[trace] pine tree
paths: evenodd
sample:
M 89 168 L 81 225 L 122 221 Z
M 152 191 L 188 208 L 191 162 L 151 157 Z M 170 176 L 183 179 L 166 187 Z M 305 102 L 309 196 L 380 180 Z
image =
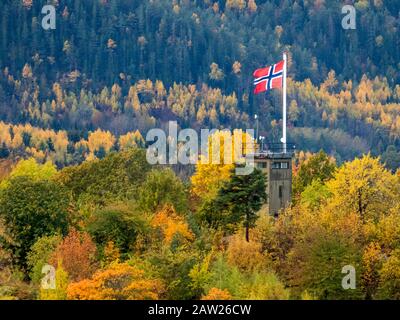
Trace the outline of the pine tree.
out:
M 249 241 L 249 229 L 255 226 L 255 223 L 258 217 L 257 212 L 266 201 L 267 197 L 266 192 L 265 177 L 261 170 L 255 169 L 250 175 L 237 175 L 233 169 L 232 174 L 232 179 L 221 188 L 216 199 L 212 203 L 209 209 L 212 208 L 212 212 L 226 212 L 226 216 L 224 219 L 223 223 L 232 224 L 238 224 L 242 221 L 246 231 L 246 241 Z
M 0 150 L 0 158 L 2 158 L 3 159 L 8 157 L 10 153 L 10 152 L 5 143 L 4 141 L 1 145 Z

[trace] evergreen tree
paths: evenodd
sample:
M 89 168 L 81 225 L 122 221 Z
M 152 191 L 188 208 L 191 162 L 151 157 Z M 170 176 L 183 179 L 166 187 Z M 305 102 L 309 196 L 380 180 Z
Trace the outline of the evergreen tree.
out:
M 266 190 L 265 177 L 261 170 L 255 168 L 251 174 L 247 175 L 237 175 L 234 168 L 233 170 L 231 179 L 219 190 L 217 198 L 210 203 L 207 210 L 212 210 L 211 215 L 216 212 L 224 212 L 223 222 L 225 224 L 238 224 L 242 221 L 246 231 L 246 240 L 249 241 L 249 229 L 255 226 L 255 223 L 258 217 L 257 212 L 267 200 Z
M 0 158 L 2 158 L 3 159 L 8 157 L 10 153 L 9 150 L 6 145 L 4 141 L 1 145 L 0 150 Z

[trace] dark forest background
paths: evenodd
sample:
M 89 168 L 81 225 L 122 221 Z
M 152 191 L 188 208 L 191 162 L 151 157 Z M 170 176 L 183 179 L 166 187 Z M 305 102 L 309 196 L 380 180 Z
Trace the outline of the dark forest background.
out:
M 130 134 L 126 139 L 138 142 L 151 127 L 164 127 L 168 120 L 177 120 L 182 128 L 254 128 L 254 113 L 259 115 L 261 133 L 271 142 L 276 142 L 280 136 L 281 94 L 277 91 L 258 96 L 252 94 L 252 73 L 256 68 L 279 61 L 284 50 L 289 51 L 289 138 L 302 150 L 315 152 L 321 148 L 333 155 L 340 162 L 368 152 L 381 155 L 393 170 L 400 164 L 400 69 L 399 2 L 395 0 L 324 1 L 200 0 L 196 1 L 76 0 L 57 1 L 7 0 L 0 3 L 1 16 L 0 59 L 0 118 L 3 122 L 0 137 L 2 144 L 0 156 L 27 153 L 41 159 L 51 157 L 59 166 L 79 162 L 90 154 L 101 157 L 109 151 L 120 148 L 119 137 Z M 41 8 L 47 3 L 55 5 L 57 12 L 56 30 L 44 31 L 41 26 Z M 344 4 L 354 4 L 357 14 L 357 30 L 344 30 L 341 25 L 343 15 L 340 10 Z M 96 143 L 90 148 L 87 144 L 91 134 Z M 107 146 L 100 141 L 108 139 Z

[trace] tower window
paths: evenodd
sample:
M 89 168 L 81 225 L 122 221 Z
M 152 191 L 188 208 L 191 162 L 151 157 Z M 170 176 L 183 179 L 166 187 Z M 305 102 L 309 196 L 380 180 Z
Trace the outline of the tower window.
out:
M 280 162 L 273 162 L 272 165 L 272 169 L 280 169 Z
M 258 168 L 266 168 L 267 167 L 267 163 L 265 162 L 258 162 L 257 164 Z
M 282 162 L 281 165 L 281 169 L 288 169 L 289 164 L 287 163 L 289 162 Z
M 281 186 L 279 186 L 279 198 L 282 199 L 283 197 L 283 187 Z
M 289 163 L 287 162 L 273 162 L 272 165 L 272 169 L 288 169 L 289 167 Z

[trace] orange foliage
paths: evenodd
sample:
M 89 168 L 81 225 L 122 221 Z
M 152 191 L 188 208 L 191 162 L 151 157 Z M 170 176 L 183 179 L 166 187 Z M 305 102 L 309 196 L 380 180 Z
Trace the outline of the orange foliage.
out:
M 143 271 L 125 263 L 113 263 L 108 269 L 96 272 L 92 279 L 86 279 L 76 283 L 72 283 L 68 286 L 67 293 L 68 299 L 77 300 L 142 300 L 149 299 L 153 300 L 158 299 L 163 290 L 162 284 L 159 280 L 146 278 Z
M 184 219 L 184 218 L 176 214 L 175 210 L 172 205 L 167 205 L 153 217 L 151 224 L 153 226 L 151 227 L 160 228 L 164 236 L 164 241 L 168 244 L 170 244 L 175 234 L 179 234 L 188 240 L 194 240 L 194 235 L 190 230 L 188 225 Z
M 87 233 L 80 233 L 76 230 L 72 229 L 67 236 L 59 245 L 50 260 L 50 264 L 57 265 L 58 261 L 62 261 L 63 267 L 67 272 L 72 281 L 78 281 L 90 277 L 96 269 L 95 261 L 96 247 L 90 237 Z
M 233 298 L 227 289 L 222 290 L 217 288 L 211 288 L 208 293 L 207 295 L 202 297 L 201 300 L 230 300 Z

